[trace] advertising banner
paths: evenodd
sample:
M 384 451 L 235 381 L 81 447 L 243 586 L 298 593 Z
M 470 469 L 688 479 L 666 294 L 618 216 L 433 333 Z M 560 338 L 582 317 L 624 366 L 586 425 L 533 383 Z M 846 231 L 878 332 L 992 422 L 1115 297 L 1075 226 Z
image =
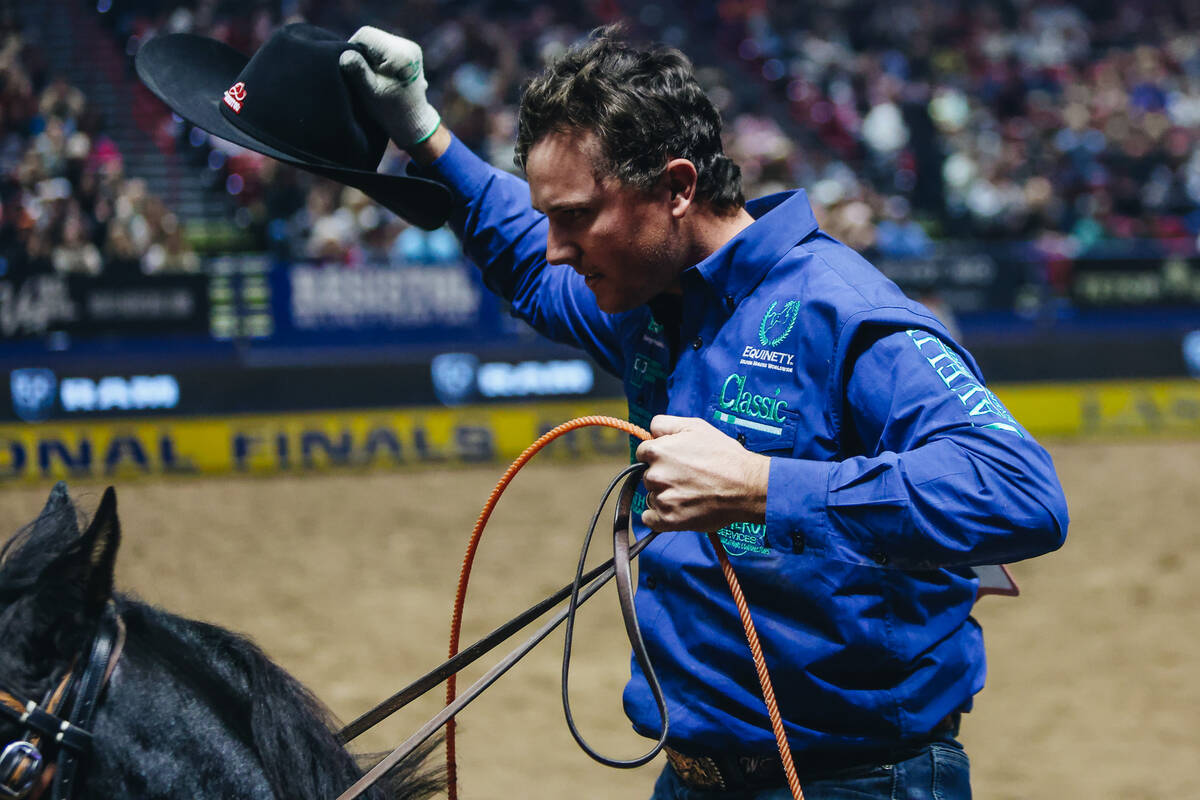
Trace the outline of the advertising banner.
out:
M 78 275 L 40 274 L 17 279 L 0 279 L 0 341 L 40 337 L 56 331 L 83 338 L 110 336 L 148 337 L 167 334 L 207 335 L 210 325 L 208 278 L 203 275 L 168 275 L 149 277 L 133 281 Z
M 409 264 L 400 267 L 366 266 L 347 268 L 314 264 L 277 265 L 270 274 L 275 343 L 299 345 L 318 343 L 322 345 L 378 344 L 384 340 L 407 345 L 434 342 L 469 343 L 494 342 L 498 337 L 513 338 L 515 329 L 501 302 L 483 287 L 477 269 L 464 261 L 429 265 Z
M 573 417 L 596 414 L 626 417 L 625 401 L 611 399 L 516 405 L 508 404 L 194 418 L 122 419 L 74 423 L 0 424 L 0 483 L 69 480 L 123 480 L 144 476 L 301 474 L 365 469 L 509 462 L 543 433 Z M 1012 385 L 994 389 L 1015 417 L 1036 437 L 1200 435 L 1200 381 Z M 620 460 L 629 458 L 630 438 L 607 427 L 576 430 L 551 444 L 544 458 L 569 460 L 600 455 Z
M 377 408 L 557 400 L 621 396 L 620 382 L 568 348 L 543 347 L 487 357 L 461 352 L 440 353 L 429 359 L 391 363 L 245 366 L 236 364 L 198 367 L 184 365 L 161 371 L 74 369 L 26 366 L 0 372 L 0 422 L 18 420 L 30 423 L 124 417 L 202 416 L 357 408 Z M 4 403 L 4 388 L 8 388 L 8 403 Z
M 1083 259 L 1070 263 L 1072 304 L 1082 309 L 1125 308 L 1158 308 L 1181 307 L 1200 309 L 1200 259 L 1171 256 L 1155 258 Z
M 307 473 L 326 471 L 510 461 L 542 434 L 572 417 L 598 413 L 624 416 L 624 401 L 599 402 L 371 411 L 235 416 L 226 418 L 125 420 L 71 424 L 0 425 L 0 482 L 68 480 L 121 480 L 142 476 Z M 542 458 L 574 459 L 601 454 L 628 459 L 630 438 L 617 430 L 596 428 L 571 432 L 550 445 Z

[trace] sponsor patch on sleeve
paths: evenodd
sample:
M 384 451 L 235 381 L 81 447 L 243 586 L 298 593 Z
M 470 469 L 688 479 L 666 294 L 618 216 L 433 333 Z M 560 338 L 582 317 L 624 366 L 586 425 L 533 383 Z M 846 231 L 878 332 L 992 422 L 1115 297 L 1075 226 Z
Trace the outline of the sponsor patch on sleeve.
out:
M 907 333 L 919 352 L 951 392 L 959 398 L 973 424 L 979 427 L 1006 431 L 1024 437 L 1015 419 L 991 390 L 981 384 L 956 352 L 947 347 L 942 340 L 926 331 L 908 329 Z

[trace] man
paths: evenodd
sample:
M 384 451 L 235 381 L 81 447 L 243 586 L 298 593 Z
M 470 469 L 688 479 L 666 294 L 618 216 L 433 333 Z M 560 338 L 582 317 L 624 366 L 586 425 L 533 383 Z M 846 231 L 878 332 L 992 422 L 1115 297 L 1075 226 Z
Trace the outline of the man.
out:
M 342 70 L 398 145 L 408 148 L 421 173 L 449 185 L 457 201 L 450 221 L 490 287 L 511 301 L 514 311 L 550 338 L 578 345 L 624 381 L 632 421 L 649 426 L 654 437 L 635 453 L 646 464 L 643 523 L 660 531 L 719 531 L 752 607 L 806 797 L 970 797 L 967 759 L 954 737 L 985 672 L 981 632 L 970 615 L 978 583 L 969 566 L 1028 558 L 1060 547 L 1068 525 L 1065 503 L 1049 457 L 986 388 L 972 359 L 927 309 L 910 300 L 857 254 L 820 231 L 802 190 L 743 203 L 738 169 L 721 151 L 719 114 L 697 84 L 687 59 L 675 49 L 635 49 L 603 29 L 562 56 L 529 84 L 522 101 L 516 154 L 529 185 L 480 161 L 446 130 L 427 101 L 418 45 L 368 27 L 353 36 L 364 52 L 343 53 Z M 789 796 L 739 619 L 705 536 L 679 532 L 659 539 L 641 555 L 637 611 L 670 706 L 669 763 L 657 781 L 654 798 L 781 798 Z M 635 663 L 625 694 L 625 708 L 639 734 L 655 736 L 659 722 L 645 678 Z

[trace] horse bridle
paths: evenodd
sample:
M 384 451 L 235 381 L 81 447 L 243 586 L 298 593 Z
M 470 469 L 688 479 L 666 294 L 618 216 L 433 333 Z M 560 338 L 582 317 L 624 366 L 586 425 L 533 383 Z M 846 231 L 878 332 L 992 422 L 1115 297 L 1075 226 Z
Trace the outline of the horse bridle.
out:
M 0 754 L 0 798 L 13 798 L 17 800 L 38 800 L 50 785 L 50 800 L 69 800 L 74 789 L 80 764 L 91 752 L 94 737 L 90 731 L 101 694 L 117 663 L 124 643 L 125 628 L 113 604 L 109 602 L 101 615 L 85 661 L 74 660 L 64 677 L 53 686 L 40 704 L 0 683 L 0 714 L 18 724 L 23 732 L 20 738 L 8 743 Z M 49 766 L 42 751 L 57 748 L 57 758 Z

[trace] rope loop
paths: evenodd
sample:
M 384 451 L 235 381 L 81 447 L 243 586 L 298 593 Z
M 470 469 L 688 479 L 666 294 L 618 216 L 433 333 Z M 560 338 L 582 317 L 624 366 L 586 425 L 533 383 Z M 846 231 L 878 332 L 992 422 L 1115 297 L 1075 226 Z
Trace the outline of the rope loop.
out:
M 583 427 L 600 426 L 621 430 L 644 441 L 652 438 L 648 431 L 625 420 L 609 416 L 593 415 L 572 419 L 551 429 L 526 448 L 510 465 L 491 492 L 476 521 L 464 556 L 453 608 L 449 641 L 449 657 L 453 658 L 459 651 L 463 609 L 472 566 L 482 533 L 500 497 L 520 469 L 535 455 L 552 441 L 569 432 Z M 789 788 L 794 800 L 804 800 L 765 660 L 748 606 L 733 569 L 718 536 L 714 532 L 708 535 L 737 606 L 757 672 Z M 445 736 L 446 756 L 447 792 L 449 800 L 458 800 L 457 783 L 455 720 L 452 716 L 447 720 Z M 456 676 L 452 673 L 446 681 L 446 704 L 454 703 L 457 691 Z M 596 753 L 584 744 L 584 750 L 603 763 L 615 763 Z M 662 738 L 666 736 L 666 702 L 659 702 L 664 724 Z M 568 721 L 573 735 L 583 744 L 571 720 L 568 707 Z M 649 760 L 658 752 L 661 743 L 643 760 L 635 760 L 639 764 Z M 564 655 L 564 700 L 566 662 L 570 655 Z M 619 766 L 635 766 L 635 763 L 615 762 Z

